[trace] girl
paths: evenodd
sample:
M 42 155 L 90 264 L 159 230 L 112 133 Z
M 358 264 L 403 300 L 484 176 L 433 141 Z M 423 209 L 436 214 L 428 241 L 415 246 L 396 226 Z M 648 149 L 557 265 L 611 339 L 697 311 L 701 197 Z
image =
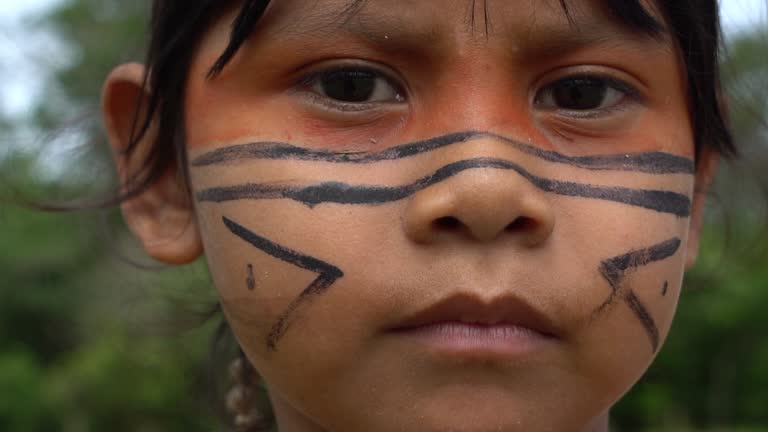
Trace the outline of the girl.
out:
M 104 86 L 103 112 L 122 181 L 122 208 L 126 220 L 151 257 L 168 264 L 185 264 L 205 253 L 225 315 L 247 360 L 233 369 L 241 383 L 229 400 L 240 430 L 258 430 L 263 424 L 252 403 L 251 366 L 265 382 L 280 432 L 435 431 L 607 431 L 609 410 L 646 370 L 668 334 L 684 271 L 696 261 L 704 197 L 719 158 L 735 153 L 723 116 L 717 65 L 719 33 L 717 1 L 563 0 L 444 0 L 306 0 L 186 1 L 156 0 L 147 65 L 129 64 L 115 68 Z

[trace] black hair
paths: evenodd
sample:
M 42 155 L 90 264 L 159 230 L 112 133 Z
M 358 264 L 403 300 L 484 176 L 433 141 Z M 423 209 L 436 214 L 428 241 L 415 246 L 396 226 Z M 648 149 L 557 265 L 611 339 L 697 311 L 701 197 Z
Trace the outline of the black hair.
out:
M 124 200 L 139 194 L 166 173 L 170 168 L 175 167 L 183 184 L 188 185 L 184 120 L 184 92 L 189 68 L 200 39 L 212 22 L 235 6 L 234 1 L 210 0 L 153 0 L 151 32 L 146 61 L 149 73 L 144 82 L 148 97 L 144 117 L 135 119 L 135 126 L 125 153 L 130 157 L 153 123 L 157 131 L 152 148 L 146 155 L 140 170 L 123 180 L 123 193 L 116 201 Z M 686 74 L 689 111 L 695 142 L 695 152 L 698 159 L 704 149 L 711 149 L 725 157 L 735 156 L 737 152 L 726 119 L 720 80 L 719 59 L 722 37 L 717 0 L 657 0 L 657 5 L 666 20 L 669 36 L 677 45 Z M 270 4 L 270 0 L 243 0 L 232 24 L 229 44 L 211 68 L 208 77 L 213 78 L 224 69 L 252 33 Z M 657 37 L 664 32 L 665 26 L 658 22 L 639 0 L 603 0 L 603 5 L 618 21 L 632 30 Z M 351 0 L 349 10 L 354 10 L 366 0 Z M 570 14 L 568 0 L 559 0 L 565 13 Z

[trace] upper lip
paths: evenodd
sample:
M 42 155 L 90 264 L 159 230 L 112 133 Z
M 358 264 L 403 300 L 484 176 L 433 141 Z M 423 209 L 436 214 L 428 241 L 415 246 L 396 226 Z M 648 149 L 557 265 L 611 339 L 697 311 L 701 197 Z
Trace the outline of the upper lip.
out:
M 517 296 L 507 295 L 487 300 L 475 295 L 467 293 L 457 293 L 437 302 L 407 317 L 392 330 L 400 331 L 442 323 L 451 322 L 459 322 L 474 325 L 490 326 L 497 325 L 512 325 L 529 329 L 546 336 L 557 337 L 558 331 L 553 323 L 545 314 Z

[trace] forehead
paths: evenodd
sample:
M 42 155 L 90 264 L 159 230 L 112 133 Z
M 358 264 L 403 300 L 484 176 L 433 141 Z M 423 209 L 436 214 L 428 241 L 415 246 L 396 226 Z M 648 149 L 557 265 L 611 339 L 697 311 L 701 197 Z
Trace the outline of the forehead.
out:
M 321 36 L 341 31 L 369 37 L 373 39 L 411 37 L 426 43 L 444 41 L 448 35 L 476 36 L 487 40 L 493 37 L 513 34 L 519 39 L 548 32 L 551 36 L 579 34 L 589 38 L 608 38 L 620 33 L 637 38 L 650 38 L 649 34 L 631 30 L 622 24 L 606 5 L 605 0 L 440 0 L 438 8 L 434 0 L 279 0 L 272 3 L 258 29 L 261 33 L 279 33 L 283 37 L 312 35 Z M 663 22 L 656 9 L 649 1 L 640 2 L 657 21 Z

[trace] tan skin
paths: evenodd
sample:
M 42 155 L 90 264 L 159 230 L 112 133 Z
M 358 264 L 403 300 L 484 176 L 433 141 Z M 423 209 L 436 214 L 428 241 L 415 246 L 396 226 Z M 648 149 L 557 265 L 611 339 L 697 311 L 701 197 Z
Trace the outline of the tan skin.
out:
M 354 184 L 397 186 L 409 184 L 451 163 L 476 158 L 493 158 L 513 162 L 540 177 L 585 184 L 674 191 L 692 197 L 692 215 L 683 217 L 613 202 L 547 193 L 515 171 L 486 168 L 467 170 L 402 199 L 380 205 L 323 204 L 312 208 L 287 199 L 242 200 L 192 205 L 172 173 L 122 207 L 127 221 L 150 255 L 165 263 L 184 264 L 205 252 L 225 313 L 245 353 L 268 385 L 281 432 L 343 431 L 607 431 L 609 410 L 645 371 L 655 355 L 645 330 L 628 306 L 618 301 L 596 314 L 612 290 L 598 270 L 603 260 L 674 238 L 683 241 L 679 252 L 629 273 L 624 284 L 635 292 L 653 318 L 663 340 L 671 324 L 684 271 L 696 261 L 704 192 L 714 173 L 716 156 L 706 151 L 698 161 L 695 175 L 584 169 L 535 158 L 489 135 L 406 159 L 362 165 L 293 160 L 250 160 L 192 169 L 192 191 L 243 183 L 309 185 L 332 181 Z M 474 24 L 468 21 L 467 0 L 441 2 L 371 1 L 351 19 L 342 19 L 345 0 L 286 0 L 272 6 L 253 37 L 218 78 L 206 80 L 206 72 L 226 46 L 232 13 L 221 18 L 204 37 L 188 75 L 186 126 L 190 159 L 237 144 L 272 140 L 314 150 L 371 154 L 410 142 L 465 130 L 490 131 L 535 147 L 571 156 L 606 155 L 658 151 L 693 159 L 694 148 L 681 68 L 674 45 L 625 30 L 589 1 L 575 2 L 572 27 L 556 1 L 520 0 L 487 3 L 492 21 L 485 22 L 482 2 L 477 2 Z M 550 336 L 525 352 L 503 358 L 482 352 L 452 353 L 433 350 L 391 332 L 408 317 L 457 292 L 490 303 L 501 296 L 514 297 L 547 318 Z M 333 264 L 345 272 L 328 290 L 300 307 L 274 351 L 264 343 L 276 320 L 317 275 L 261 252 L 226 229 L 224 216 L 276 243 Z M 118 67 L 105 83 L 104 110 L 110 139 L 115 149 L 125 148 L 145 69 L 134 64 Z M 610 78 L 628 84 L 637 94 L 610 87 L 601 108 L 586 114 L 559 108 L 551 90 L 557 81 L 578 74 Z M 317 73 L 340 66 L 378 71 L 373 101 L 345 105 L 330 98 Z M 135 170 L 137 162 L 117 157 L 122 176 Z M 435 222 L 447 217 L 459 222 L 450 226 Z M 251 264 L 254 285 L 246 284 Z

